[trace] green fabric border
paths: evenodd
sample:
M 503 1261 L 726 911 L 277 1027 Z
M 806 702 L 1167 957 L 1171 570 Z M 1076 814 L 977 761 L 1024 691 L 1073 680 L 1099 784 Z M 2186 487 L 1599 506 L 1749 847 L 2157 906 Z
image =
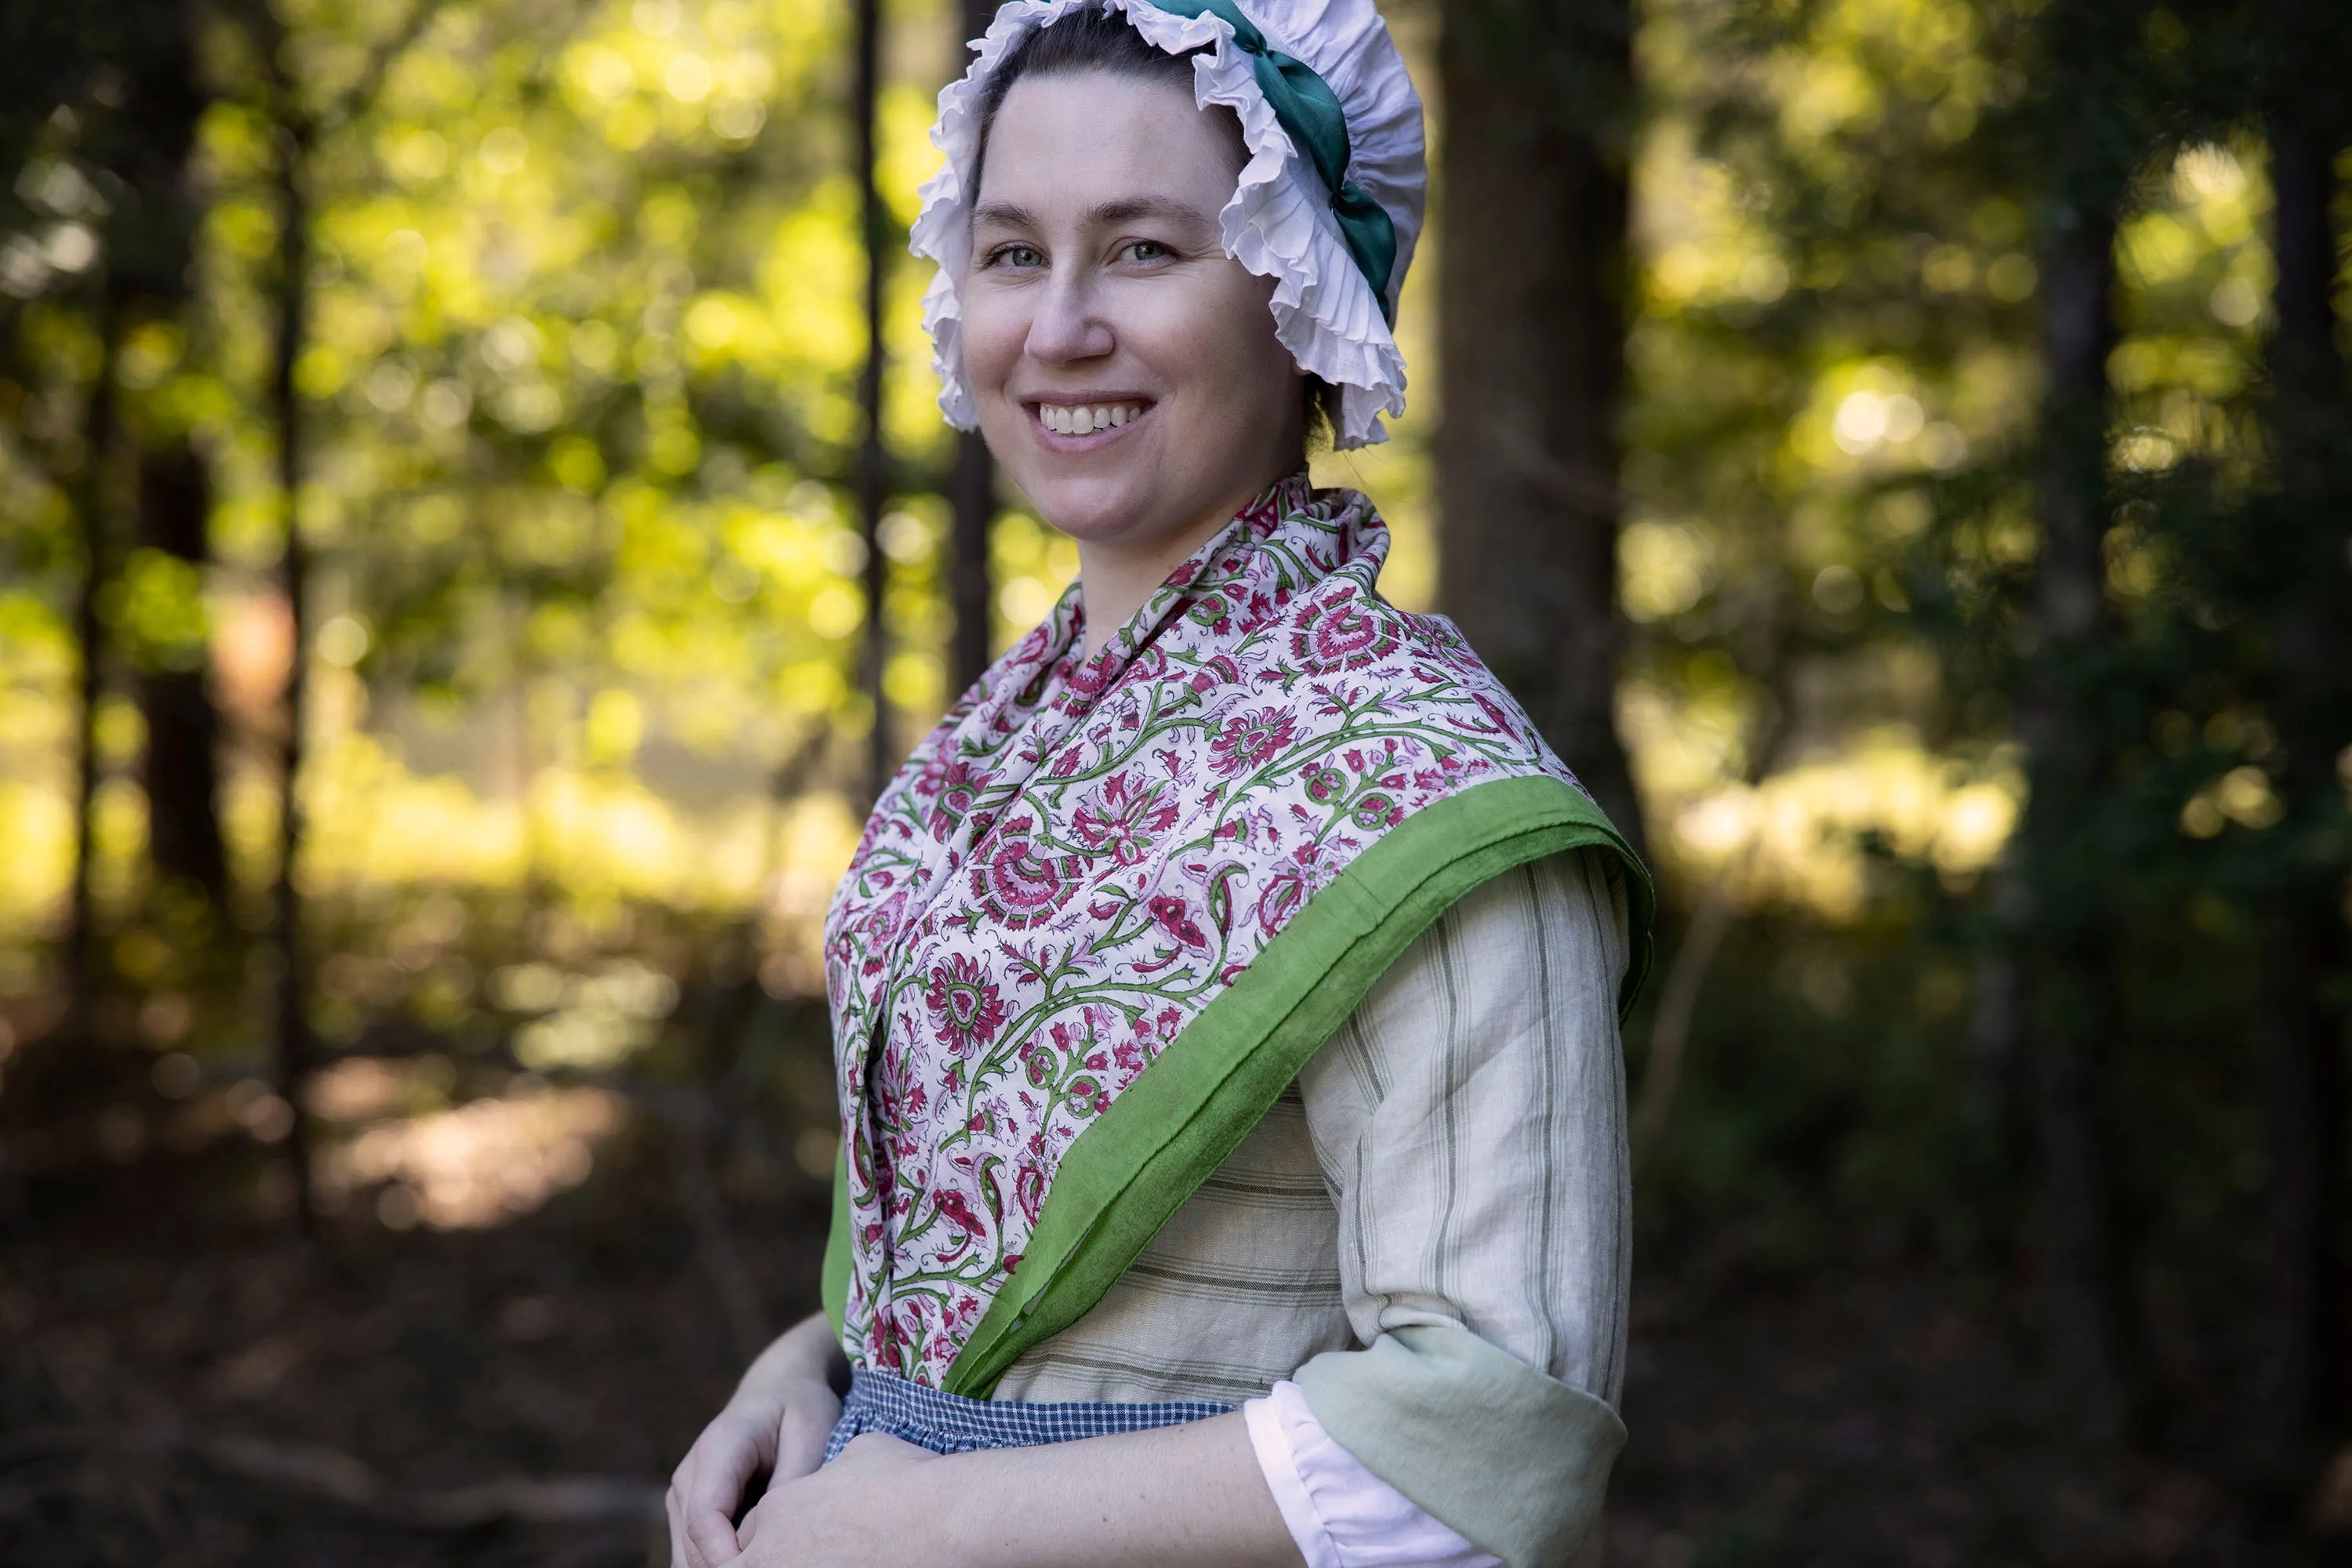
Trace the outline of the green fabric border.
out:
M 1482 784 L 1412 814 L 1310 900 L 1233 984 L 1211 1003 L 1075 1142 L 1062 1158 L 1019 1270 L 1003 1285 L 961 1352 L 943 1385 L 947 1392 L 984 1398 L 1022 1353 L 1076 1321 L 1100 1300 L 1172 1215 L 1230 1153 L 1406 948 L 1448 908 L 1495 875 L 1569 849 L 1596 846 L 1614 851 L 1627 870 L 1632 953 L 1618 1003 L 1623 1016 L 1649 968 L 1654 894 L 1646 869 L 1599 808 L 1579 790 L 1552 777 L 1525 777 Z M 846 1297 L 845 1182 L 836 1212 L 835 1247 L 841 1248 Z
M 828 1237 L 821 1268 L 821 1302 L 837 1341 L 843 1336 L 851 1279 L 853 1214 L 848 1184 L 847 1145 L 845 1140 L 837 1157 Z

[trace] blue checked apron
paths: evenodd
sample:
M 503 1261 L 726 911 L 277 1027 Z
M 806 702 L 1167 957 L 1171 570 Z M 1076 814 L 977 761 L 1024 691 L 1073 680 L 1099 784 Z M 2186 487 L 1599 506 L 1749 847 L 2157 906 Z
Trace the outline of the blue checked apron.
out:
M 854 1368 L 851 1388 L 824 1452 L 828 1463 L 855 1437 L 867 1432 L 884 1433 L 944 1456 L 990 1448 L 1038 1446 L 1181 1424 L 1226 1414 L 1236 1406 L 1206 1401 L 1029 1403 L 977 1399 L 940 1391 L 889 1373 Z

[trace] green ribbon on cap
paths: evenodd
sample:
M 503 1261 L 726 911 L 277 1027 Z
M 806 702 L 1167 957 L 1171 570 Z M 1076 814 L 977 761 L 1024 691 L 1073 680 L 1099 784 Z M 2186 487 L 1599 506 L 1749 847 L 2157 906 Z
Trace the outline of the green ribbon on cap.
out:
M 1331 196 L 1331 208 L 1354 261 L 1370 284 L 1385 321 L 1393 326 L 1393 311 L 1387 292 L 1398 247 L 1392 220 L 1379 204 L 1346 178 L 1351 154 L 1345 119 L 1337 95 L 1325 80 L 1303 61 L 1272 48 L 1260 30 L 1229 0 L 1150 0 L 1159 10 L 1191 18 L 1207 14 L 1225 21 L 1233 29 L 1235 44 L 1252 58 L 1254 76 L 1286 132 L 1308 153 Z

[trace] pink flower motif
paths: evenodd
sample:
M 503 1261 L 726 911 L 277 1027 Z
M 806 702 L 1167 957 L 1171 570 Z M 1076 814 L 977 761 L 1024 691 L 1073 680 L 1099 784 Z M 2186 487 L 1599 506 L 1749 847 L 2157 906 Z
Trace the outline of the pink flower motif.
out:
M 1196 601 L 1187 612 L 1187 617 L 1213 634 L 1222 636 L 1231 629 L 1231 606 L 1222 595 L 1211 592 Z
M 1204 693 L 1220 684 L 1232 683 L 1240 680 L 1239 666 L 1229 655 L 1217 654 L 1203 662 L 1190 679 L 1191 689 L 1197 693 Z
M 940 1037 L 952 1054 L 961 1058 L 976 1047 L 985 1047 L 995 1036 L 1007 1016 L 997 988 L 976 961 L 962 954 L 952 954 L 945 966 L 933 971 L 925 988 L 925 1003 L 935 1018 Z
M 1494 731 L 1507 736 L 1517 734 L 1517 728 L 1510 714 L 1498 703 L 1485 694 L 1473 692 L 1475 702 L 1493 726 Z
M 1352 597 L 1339 597 L 1308 606 L 1296 623 L 1299 629 L 1291 633 L 1291 657 L 1309 675 L 1329 675 L 1337 670 L 1367 670 L 1401 648 L 1396 627 L 1375 609 Z
M 1079 884 L 1080 869 L 1075 857 L 1041 855 L 1032 851 L 1026 821 L 1008 826 L 1003 838 L 985 852 L 987 858 L 973 866 L 971 874 L 972 889 L 990 918 L 1003 926 L 1017 930 L 1041 924 L 1059 911 Z
M 1183 900 L 1175 897 L 1163 895 L 1151 898 L 1147 906 L 1154 919 L 1169 932 L 1188 946 L 1204 949 L 1208 946 L 1206 937 Z
M 1057 1037 L 1052 1040 L 1052 1048 L 1033 1037 L 1020 1048 L 1019 1057 L 1029 1085 L 1039 1089 L 1049 1089 L 1056 1078 L 1068 1049 L 1068 1037 L 1062 1026 L 1056 1025 Z
M 1341 771 L 1327 763 L 1305 771 L 1301 775 L 1301 781 L 1309 798 L 1318 803 L 1329 802 L 1345 793 L 1348 780 Z
M 1049 1197 L 1057 1162 L 1102 1112 L 1364 847 L 1406 817 L 1486 777 L 1565 773 L 1534 745 L 1529 721 L 1446 624 L 1403 616 L 1375 596 L 1380 527 L 1368 512 L 1287 483 L 1168 579 L 1144 640 L 1126 637 L 1091 661 L 1074 644 L 1084 613 L 1069 597 L 957 708 L 884 797 L 826 923 L 826 984 L 839 1039 L 874 1039 L 878 1055 L 842 1063 L 843 1099 L 856 1114 L 848 1153 L 857 1248 L 849 1330 L 869 1363 L 936 1384 L 1017 1263 Z
M 1324 845 L 1309 840 L 1292 852 L 1288 863 L 1279 867 L 1266 882 L 1256 903 L 1255 917 L 1262 931 L 1270 935 L 1281 930 L 1313 894 L 1338 876 L 1338 868 L 1324 857 Z
M 1177 801 L 1167 797 L 1160 783 L 1137 786 L 1127 769 L 1112 773 L 1100 791 L 1079 806 L 1073 820 L 1073 832 L 1079 842 L 1098 853 L 1108 854 L 1121 867 L 1141 863 L 1159 837 L 1174 826 L 1181 812 Z
M 959 1192 L 949 1190 L 935 1194 L 936 1205 L 944 1217 L 960 1228 L 975 1235 L 980 1233 L 983 1227 L 979 1216 L 973 1213 L 967 1199 Z
M 937 795 L 929 815 L 928 826 L 930 837 L 939 843 L 947 843 L 971 811 L 979 793 L 985 787 L 989 775 L 961 762 L 950 763 L 939 771 Z
M 1296 731 L 1296 721 L 1290 712 L 1270 706 L 1228 719 L 1222 733 L 1210 743 L 1213 767 L 1227 777 L 1248 773 L 1264 764 L 1291 742 Z

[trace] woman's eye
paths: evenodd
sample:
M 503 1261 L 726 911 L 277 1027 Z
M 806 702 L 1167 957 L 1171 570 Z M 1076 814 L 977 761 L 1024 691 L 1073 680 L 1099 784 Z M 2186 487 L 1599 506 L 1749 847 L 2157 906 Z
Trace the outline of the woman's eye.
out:
M 1148 263 L 1164 260 L 1174 255 L 1171 247 L 1160 242 L 1148 240 L 1138 240 L 1129 243 L 1125 248 L 1130 259 Z
M 1035 247 L 1026 245 L 1013 244 L 1001 247 L 990 253 L 987 263 L 991 266 L 1006 266 L 1026 268 L 1043 264 L 1043 256 Z

